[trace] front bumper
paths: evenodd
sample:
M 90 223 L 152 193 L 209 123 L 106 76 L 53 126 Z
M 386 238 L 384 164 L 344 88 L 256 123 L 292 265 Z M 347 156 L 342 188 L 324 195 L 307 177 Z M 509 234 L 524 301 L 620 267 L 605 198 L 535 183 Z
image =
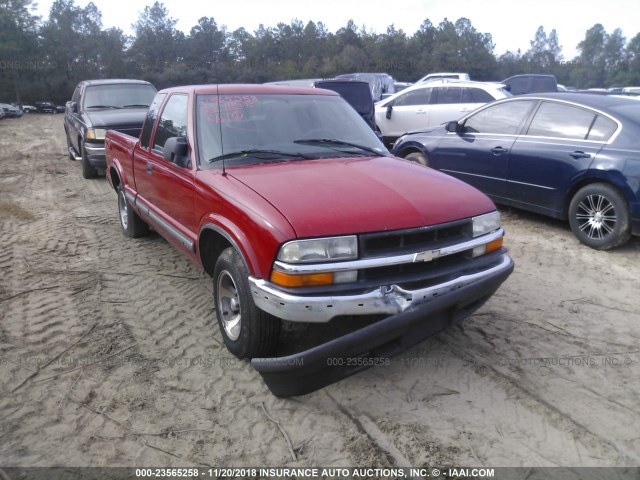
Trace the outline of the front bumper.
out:
M 335 317 L 345 315 L 355 315 L 394 314 L 402 312 L 415 305 L 432 300 L 437 297 L 500 272 L 513 269 L 511 258 L 505 253 L 494 266 L 472 274 L 463 275 L 447 282 L 416 290 L 406 290 L 397 285 L 382 286 L 373 291 L 356 295 L 318 296 L 297 296 L 286 293 L 272 286 L 268 281 L 251 277 L 249 279 L 253 300 L 257 307 L 283 320 L 313 323 L 324 323 Z
M 369 298 L 363 302 L 368 305 L 381 308 L 373 313 L 398 313 L 371 325 L 302 352 L 284 357 L 251 359 L 252 366 L 258 371 L 273 394 L 280 397 L 285 397 L 309 393 L 377 364 L 376 359 L 384 359 L 393 356 L 449 327 L 453 323 L 464 318 L 483 305 L 513 271 L 514 265 L 508 254 L 504 254 L 496 267 L 449 282 L 426 294 L 430 298 L 420 298 L 422 293 L 392 289 L 376 298 Z M 341 308 L 339 298 L 334 298 L 333 306 L 327 308 Z M 302 304 L 300 308 L 307 312 L 314 309 Z
M 106 162 L 105 149 L 104 144 L 94 144 L 86 142 L 85 145 L 85 149 L 87 154 L 87 158 L 89 162 L 94 168 L 106 169 Z

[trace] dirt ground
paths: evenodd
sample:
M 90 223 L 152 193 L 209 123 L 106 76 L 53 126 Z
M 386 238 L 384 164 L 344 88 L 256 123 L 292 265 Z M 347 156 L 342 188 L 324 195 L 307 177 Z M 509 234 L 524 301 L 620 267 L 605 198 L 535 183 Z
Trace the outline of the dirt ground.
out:
M 502 210 L 507 243 L 517 269 L 486 306 L 462 323 L 393 359 L 390 365 L 371 369 L 310 395 L 289 399 L 274 398 L 252 367 L 232 357 L 225 349 L 214 318 L 211 280 L 156 234 L 138 241 L 124 238 L 116 216 L 116 196 L 104 179 L 82 180 L 80 163 L 67 159 L 62 115 L 32 115 L 0 121 L 0 454 L 1 466 L 316 466 L 320 467 L 449 466 L 639 466 L 640 458 L 640 238 L 613 252 L 597 252 L 578 244 L 566 224 L 516 210 Z

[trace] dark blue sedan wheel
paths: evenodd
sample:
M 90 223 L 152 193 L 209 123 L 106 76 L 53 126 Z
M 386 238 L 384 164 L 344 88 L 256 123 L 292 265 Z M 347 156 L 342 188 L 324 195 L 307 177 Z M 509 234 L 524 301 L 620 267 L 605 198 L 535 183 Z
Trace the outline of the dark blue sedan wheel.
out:
M 569 220 L 572 231 L 582 243 L 594 249 L 603 250 L 614 248 L 626 242 L 631 234 L 628 207 L 623 197 L 615 188 L 603 183 L 596 183 L 584 187 L 577 192 L 570 203 L 569 212 Z
M 404 158 L 411 161 L 418 163 L 424 166 L 429 166 L 429 162 L 428 158 L 425 153 L 419 152 L 412 152 L 405 156 Z

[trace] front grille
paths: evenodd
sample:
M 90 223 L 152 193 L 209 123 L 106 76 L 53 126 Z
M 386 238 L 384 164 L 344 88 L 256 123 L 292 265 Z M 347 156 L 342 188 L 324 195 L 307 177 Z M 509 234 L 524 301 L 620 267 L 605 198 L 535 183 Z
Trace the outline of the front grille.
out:
M 433 226 L 387 232 L 380 232 L 361 235 L 359 239 L 360 258 L 374 258 L 387 257 L 432 251 L 469 241 L 472 237 L 472 224 L 470 219 Z M 360 270 L 358 276 L 359 285 L 384 284 L 397 284 L 406 288 L 410 287 L 415 288 L 433 285 L 447 280 L 459 275 L 460 271 L 469 267 L 470 255 L 468 251 L 458 253 L 437 258 L 430 261 L 419 261 L 401 264 Z
M 435 226 L 403 230 L 365 234 L 360 236 L 359 250 L 361 258 L 370 258 L 399 255 L 437 249 L 463 242 L 471 239 L 472 225 L 469 219 Z

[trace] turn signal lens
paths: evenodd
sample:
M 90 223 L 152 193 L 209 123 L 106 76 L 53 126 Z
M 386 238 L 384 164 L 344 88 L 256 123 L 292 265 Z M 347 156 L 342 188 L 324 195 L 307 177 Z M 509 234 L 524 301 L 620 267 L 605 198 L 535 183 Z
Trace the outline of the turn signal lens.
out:
M 501 237 L 488 243 L 474 248 L 472 253 L 472 257 L 475 258 L 480 256 L 497 250 L 501 248 L 503 244 L 504 237 Z
M 277 271 L 273 271 L 271 277 L 271 281 L 275 284 L 285 287 L 298 287 L 309 286 L 330 285 L 334 283 L 333 273 L 301 274 L 289 274 Z

